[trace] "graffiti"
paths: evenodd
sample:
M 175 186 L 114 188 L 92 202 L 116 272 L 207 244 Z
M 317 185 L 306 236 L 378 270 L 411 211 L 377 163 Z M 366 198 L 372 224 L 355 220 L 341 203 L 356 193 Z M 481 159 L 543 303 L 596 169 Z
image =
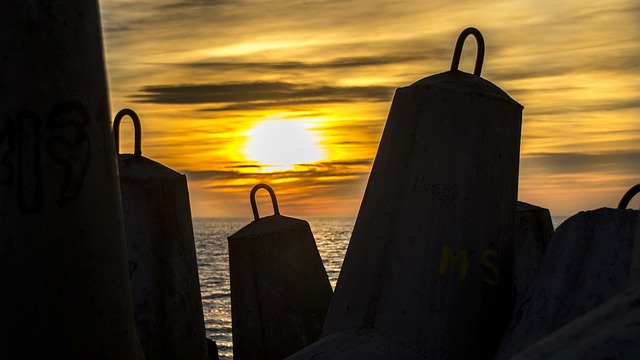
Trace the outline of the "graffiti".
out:
M 128 261 L 128 266 L 129 278 L 131 279 L 133 274 L 138 268 L 137 264 L 136 263 L 132 261 Z
M 491 259 L 499 260 L 499 254 L 496 250 L 490 249 L 484 249 L 481 255 L 481 259 L 484 269 L 489 270 L 493 274 L 493 278 L 489 276 L 485 273 L 482 274 L 482 281 L 486 283 L 491 286 L 497 287 L 499 284 L 499 273 L 497 265 L 493 261 L 492 263 Z
M 416 192 L 427 193 L 431 194 L 440 200 L 449 202 L 453 202 L 458 198 L 457 184 L 449 185 L 444 185 L 439 182 L 435 182 L 427 181 L 424 176 L 416 176 L 414 184 L 414 189 Z
M 5 115 L 3 121 L 0 121 L 0 189 L 7 192 L 16 187 L 20 210 L 26 213 L 40 210 L 43 205 L 43 181 L 46 175 L 42 175 L 42 150 L 47 150 L 52 160 L 63 167 L 63 178 L 58 199 L 59 204 L 71 203 L 79 194 L 90 158 L 91 148 L 87 128 L 90 118 L 86 109 L 79 102 L 64 102 L 56 105 L 49 114 L 47 123 L 43 124 L 42 117 L 32 111 L 24 110 L 12 116 Z M 42 130 L 43 125 L 47 125 L 45 137 Z M 42 144 L 47 144 L 44 149 Z
M 468 249 L 464 248 L 456 253 L 448 244 L 443 244 L 442 247 L 440 262 L 438 268 L 439 275 L 443 276 L 447 275 L 450 263 L 453 264 L 459 264 L 458 281 L 463 282 L 467 279 L 470 263 L 470 253 Z M 495 262 L 499 260 L 499 254 L 496 250 L 490 249 L 483 249 L 480 259 L 482 264 L 483 270 L 481 277 L 482 282 L 493 287 L 497 287 L 499 284 L 499 272 L 498 267 Z
M 20 205 L 23 212 L 31 212 L 39 209 L 42 205 L 42 187 L 40 171 L 40 119 L 34 114 L 28 111 L 24 111 L 18 114 L 16 126 L 18 130 L 17 136 L 18 150 L 18 189 L 20 201 Z
M 71 203 L 77 196 L 81 187 L 90 157 L 90 142 L 86 127 L 89 122 L 89 116 L 86 110 L 80 103 L 74 102 L 58 104 L 52 111 L 49 121 L 49 125 L 51 132 L 51 136 L 49 139 L 49 150 L 53 159 L 63 165 L 65 169 L 65 179 L 60 200 L 60 204 Z
M 456 254 L 447 244 L 443 244 L 442 251 L 438 273 L 443 276 L 446 275 L 449 266 L 449 262 L 455 264 L 460 263 L 460 269 L 459 273 L 458 278 L 461 282 L 465 281 L 467 276 L 469 265 L 469 258 L 467 249 L 463 249 Z
M 0 122 L 0 187 L 12 188 L 14 178 L 14 166 L 10 158 L 10 155 L 14 148 L 15 144 L 14 145 L 15 132 L 12 120 L 7 118 L 5 121 Z
M 15 174 L 14 165 L 10 156 L 15 145 L 13 123 L 8 118 L 0 120 L 0 212 L 1 214 L 9 198 L 10 191 L 14 182 L 14 178 Z

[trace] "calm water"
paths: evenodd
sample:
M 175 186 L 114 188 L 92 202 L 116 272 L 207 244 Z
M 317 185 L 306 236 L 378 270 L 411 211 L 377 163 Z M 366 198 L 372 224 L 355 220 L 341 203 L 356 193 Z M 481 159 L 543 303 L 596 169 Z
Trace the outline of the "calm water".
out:
M 232 359 L 231 312 L 229 278 L 227 237 L 249 223 L 250 219 L 195 218 L 193 222 L 200 277 L 206 331 L 207 337 L 216 341 L 221 359 Z M 331 283 L 334 288 L 356 218 L 304 218 L 309 222 L 327 273 Z M 553 216 L 552 220 L 554 228 L 567 218 L 563 216 Z
M 232 359 L 231 314 L 227 237 L 231 235 L 250 222 L 249 218 L 245 219 L 195 218 L 193 222 L 197 256 L 207 337 L 216 341 L 221 359 Z M 330 281 L 334 288 L 356 218 L 305 218 L 309 223 Z

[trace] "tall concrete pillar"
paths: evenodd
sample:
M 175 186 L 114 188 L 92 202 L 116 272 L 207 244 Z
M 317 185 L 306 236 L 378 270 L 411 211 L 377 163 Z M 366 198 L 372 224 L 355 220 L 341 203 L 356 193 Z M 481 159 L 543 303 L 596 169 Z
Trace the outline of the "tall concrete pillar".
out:
M 348 343 L 358 343 L 364 351 L 359 359 L 403 359 L 424 357 L 432 359 L 492 358 L 509 321 L 513 305 L 514 249 L 519 152 L 522 106 L 495 85 L 480 77 L 484 48 L 482 37 L 476 29 L 467 29 L 459 37 L 450 71 L 425 78 L 396 91 L 324 327 L 322 344 L 296 354 L 294 359 L 352 359 L 342 350 L 349 349 Z M 474 74 L 458 71 L 463 42 L 468 35 L 475 35 L 479 48 Z M 351 339 L 345 343 L 340 337 L 340 333 Z M 354 331 L 370 331 L 366 335 Z M 329 343 L 330 336 L 337 340 Z
M 135 126 L 135 146 L 133 154 L 118 154 L 118 160 L 129 264 L 129 270 L 133 299 L 135 324 L 147 360 L 164 359 L 207 360 L 207 347 L 196 254 L 186 176 L 142 155 L 140 120 L 135 112 L 129 109 L 123 109 L 114 118 L 114 128 L 116 146 L 119 142 L 119 125 L 123 117 L 130 116 Z
M 139 356 L 139 345 L 133 324 L 121 206 L 110 120 L 98 2 L 83 0 L 54 1 L 7 0 L 0 2 L 0 164 L 0 311 L 0 359 L 64 358 L 69 359 L 133 359 Z

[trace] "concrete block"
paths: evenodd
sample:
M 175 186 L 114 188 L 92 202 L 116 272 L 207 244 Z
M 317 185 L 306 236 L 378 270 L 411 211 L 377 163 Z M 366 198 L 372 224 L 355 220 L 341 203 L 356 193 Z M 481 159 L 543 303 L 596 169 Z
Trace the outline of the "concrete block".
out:
M 554 231 L 550 213 L 548 209 L 543 208 L 522 202 L 518 202 L 517 209 L 517 235 L 515 247 L 515 274 L 516 296 L 516 304 L 520 303 L 526 291 L 540 270 L 540 265 L 547 247 L 552 237 Z
M 120 197 L 113 140 L 110 130 L 109 98 L 107 89 L 98 1 L 75 0 L 63 1 L 36 1 L 7 0 L 0 2 L 0 101 L 0 295 L 0 359 L 135 359 L 141 354 L 133 322 Z
M 514 318 L 498 352 L 497 359 L 506 359 L 545 337 L 569 322 L 586 313 L 627 289 L 632 248 L 635 239 L 638 210 L 630 210 L 602 208 L 596 210 L 581 212 L 569 218 L 556 229 L 543 260 L 539 274 L 527 291 L 522 302 L 514 314 Z
M 514 298 L 514 248 L 519 150 L 522 107 L 496 86 L 478 76 L 461 72 L 456 69 L 425 78 L 396 92 L 352 235 L 323 331 L 323 337 L 364 329 L 386 334 L 421 356 L 438 359 L 489 358 L 493 356 L 511 317 Z M 401 359 L 403 355 L 399 351 L 396 355 L 371 357 L 377 359 Z
M 510 358 L 510 360 L 568 360 L 601 359 L 633 360 L 640 359 L 640 289 L 633 289 L 625 292 L 612 298 L 603 304 L 580 316 L 518 354 Z
M 120 120 L 126 115 L 131 116 L 136 128 L 135 154 L 118 154 L 118 161 L 128 256 L 129 276 L 131 284 L 136 328 L 147 360 L 160 359 L 172 359 L 207 360 L 208 356 L 194 238 L 187 183 L 186 177 L 163 165 L 141 155 L 140 130 L 139 120 L 133 111 L 126 109 L 116 115 L 114 123 L 115 135 L 117 140 Z
M 282 359 L 318 340 L 332 295 L 332 290 L 309 225 L 306 221 L 280 215 L 277 210 L 273 216 L 258 218 L 254 203 L 255 220 L 228 238 L 230 269 L 234 358 L 239 360 L 246 359 Z M 272 199 L 276 208 L 275 195 L 271 189 Z M 258 187 L 263 188 L 265 184 L 259 184 L 252 193 L 252 197 Z

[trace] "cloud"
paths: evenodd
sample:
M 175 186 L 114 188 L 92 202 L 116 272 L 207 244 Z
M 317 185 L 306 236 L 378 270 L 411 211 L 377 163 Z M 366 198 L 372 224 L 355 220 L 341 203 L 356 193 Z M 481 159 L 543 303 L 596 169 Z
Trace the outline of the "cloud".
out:
M 339 69 L 345 69 L 362 67 L 367 66 L 380 66 L 425 60 L 425 53 L 412 53 L 400 54 L 373 56 L 359 56 L 338 58 L 326 61 L 307 62 L 295 61 L 269 62 L 247 62 L 242 59 L 234 59 L 227 61 L 212 61 L 188 62 L 176 65 L 181 67 L 196 68 L 206 68 L 212 71 L 219 71 L 243 69 L 248 69 L 258 71 L 270 71 L 275 70 L 279 71 L 298 70 Z M 352 46 L 357 44 L 350 44 Z
M 390 100 L 396 88 L 381 86 L 344 86 L 297 84 L 278 81 L 271 82 L 255 82 L 211 84 L 146 86 L 140 89 L 139 93 L 132 96 L 136 102 L 160 104 L 237 104 L 235 105 L 227 105 L 209 110 L 240 109 L 246 109 L 268 107 L 280 104 L 285 105 L 323 103 L 331 102 L 336 103 L 357 101 L 370 102 L 381 102 Z
M 520 166 L 523 172 L 530 173 L 563 174 L 579 174 L 583 173 L 618 174 L 622 173 L 629 174 L 637 174 L 637 167 L 640 162 L 640 152 L 615 152 L 594 154 L 573 152 L 565 153 L 535 153 L 522 157 Z
M 308 178 L 321 177 L 325 180 L 332 178 L 341 178 L 347 176 L 354 176 L 359 177 L 368 173 L 368 169 L 372 166 L 372 159 L 358 159 L 356 160 L 331 161 L 309 164 L 300 164 L 300 169 L 286 171 L 270 172 L 261 172 L 261 167 L 257 165 L 239 163 L 225 170 L 207 170 L 197 171 L 186 169 L 181 171 L 187 175 L 190 180 L 197 181 L 211 181 L 226 180 L 236 178 L 262 178 L 274 180 L 278 180 L 290 178 Z

